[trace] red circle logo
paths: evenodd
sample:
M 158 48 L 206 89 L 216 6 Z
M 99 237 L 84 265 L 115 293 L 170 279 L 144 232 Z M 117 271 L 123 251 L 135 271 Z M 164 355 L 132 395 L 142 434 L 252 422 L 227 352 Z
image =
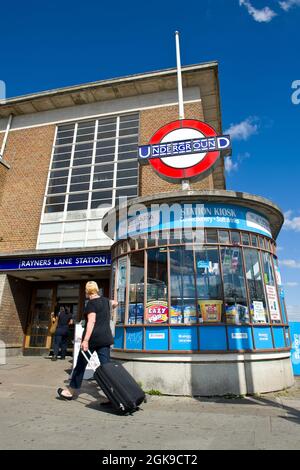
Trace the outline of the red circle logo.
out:
M 170 156 L 148 159 L 153 168 L 161 175 L 168 178 L 181 180 L 194 178 L 199 175 L 205 173 L 210 170 L 220 157 L 220 151 L 207 151 L 199 150 L 199 152 L 194 152 L 188 155 L 179 153 L 175 156 Z M 174 147 L 174 142 L 178 142 L 187 141 L 191 139 L 195 140 L 212 137 L 216 139 L 217 133 L 212 127 L 205 123 L 197 120 L 189 119 L 175 121 L 163 126 L 154 134 L 149 143 L 152 145 L 172 142 Z

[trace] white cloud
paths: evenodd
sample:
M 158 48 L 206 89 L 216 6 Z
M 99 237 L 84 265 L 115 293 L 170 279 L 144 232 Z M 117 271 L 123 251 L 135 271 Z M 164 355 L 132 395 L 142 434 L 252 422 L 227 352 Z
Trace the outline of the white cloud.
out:
M 280 259 L 280 264 L 289 268 L 296 269 L 300 269 L 300 262 L 295 261 L 297 260 L 289 259 L 281 260 Z
M 287 287 L 293 287 L 291 288 L 299 286 L 299 283 L 297 282 L 286 282 L 284 285 Z
M 288 211 L 284 213 L 285 220 L 283 228 L 287 229 L 288 230 L 294 230 L 292 231 L 300 232 L 300 216 L 296 217 L 292 217 L 293 211 L 291 210 Z
M 239 5 L 241 6 L 245 6 L 248 12 L 253 18 L 256 21 L 261 23 L 262 22 L 267 23 L 271 21 L 276 15 L 277 17 L 277 13 L 268 7 L 267 6 L 261 9 L 258 9 L 253 6 L 249 0 L 239 0 Z
M 223 133 L 227 134 L 231 134 L 230 135 L 233 140 L 248 140 L 252 135 L 257 134 L 258 130 L 258 119 L 253 117 L 248 117 L 248 118 L 241 122 L 237 124 L 231 124 L 229 128 Z
M 227 173 L 230 173 L 234 171 L 237 171 L 238 167 L 238 163 L 233 163 L 233 161 L 231 157 L 226 157 L 225 160 L 225 169 Z
M 295 6 L 300 6 L 300 0 L 285 0 L 283 1 L 279 1 L 279 4 L 282 9 L 287 12 L 288 11 Z
M 232 157 L 225 157 L 225 169 L 227 173 L 230 173 L 238 170 L 241 163 L 246 159 L 250 158 L 250 153 L 246 152 L 243 154 L 239 154 L 236 162 L 233 162 L 233 161 Z

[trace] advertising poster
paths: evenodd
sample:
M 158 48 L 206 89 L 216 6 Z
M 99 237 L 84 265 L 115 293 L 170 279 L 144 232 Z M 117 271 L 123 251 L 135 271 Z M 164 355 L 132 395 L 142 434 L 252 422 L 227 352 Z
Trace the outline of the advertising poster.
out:
M 146 313 L 146 321 L 151 324 L 157 324 L 166 323 L 168 320 L 168 302 L 158 301 L 147 302 Z
M 279 306 L 277 298 L 276 288 L 275 287 L 270 285 L 266 285 L 266 289 L 268 301 L 270 312 L 271 320 L 277 321 L 281 321 Z
M 266 320 L 265 310 L 264 305 L 262 301 L 253 301 L 253 320 L 256 322 L 265 322 Z

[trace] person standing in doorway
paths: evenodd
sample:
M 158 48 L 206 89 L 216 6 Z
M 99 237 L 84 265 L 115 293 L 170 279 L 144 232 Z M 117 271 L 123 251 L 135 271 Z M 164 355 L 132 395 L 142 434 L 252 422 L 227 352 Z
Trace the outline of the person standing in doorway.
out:
M 58 357 L 60 349 L 61 351 L 61 359 L 64 360 L 66 355 L 69 330 L 69 327 L 73 322 L 71 313 L 66 311 L 65 307 L 61 306 L 58 313 L 58 322 L 54 337 L 54 349 L 53 354 L 52 361 L 56 361 Z
M 86 297 L 89 299 L 85 307 L 85 328 L 82 337 L 81 349 L 85 352 L 89 350 L 92 354 L 95 350 L 99 358 L 100 364 L 104 364 L 110 361 L 110 347 L 114 341 L 110 327 L 111 311 L 110 307 L 115 308 L 119 304 L 115 301 L 111 301 L 107 298 L 99 295 L 99 288 L 96 282 L 91 281 L 86 284 Z M 60 397 L 68 400 L 72 400 L 74 395 L 78 392 L 81 386 L 87 364 L 87 362 L 83 354 L 79 353 L 78 356 L 76 366 L 73 371 L 72 377 L 70 382 L 70 386 L 66 389 L 59 388 L 57 392 Z

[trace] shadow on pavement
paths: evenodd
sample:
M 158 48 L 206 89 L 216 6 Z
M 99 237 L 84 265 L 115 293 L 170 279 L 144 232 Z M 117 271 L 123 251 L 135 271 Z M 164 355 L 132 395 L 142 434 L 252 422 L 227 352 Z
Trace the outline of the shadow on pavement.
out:
M 236 405 L 260 405 L 266 407 L 271 407 L 279 409 L 287 413 L 287 416 L 278 416 L 286 420 L 292 421 L 294 423 L 300 424 L 300 410 L 279 402 L 273 399 L 268 398 L 263 396 L 249 396 L 246 398 L 242 397 L 228 396 L 222 397 L 194 397 L 194 399 L 202 403 L 212 403 Z

